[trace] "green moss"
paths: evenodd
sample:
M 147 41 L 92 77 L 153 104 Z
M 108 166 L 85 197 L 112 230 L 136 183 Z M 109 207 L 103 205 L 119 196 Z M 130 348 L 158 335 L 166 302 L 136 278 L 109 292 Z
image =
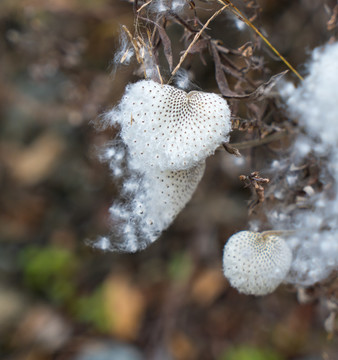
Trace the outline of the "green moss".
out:
M 283 358 L 277 353 L 271 350 L 263 349 L 258 348 L 244 345 L 230 349 L 223 354 L 222 354 L 219 360 L 283 360 Z
M 54 246 L 42 248 L 34 246 L 26 249 L 20 256 L 20 262 L 23 273 L 24 282 L 26 286 L 37 292 L 44 294 L 52 300 L 58 303 L 63 303 L 70 300 L 74 297 L 75 292 L 73 279 L 74 279 L 77 267 L 77 261 L 74 255 L 69 250 L 55 247 Z
M 75 304 L 75 315 L 78 320 L 85 323 L 89 324 L 93 326 L 98 330 L 102 332 L 108 332 L 110 328 L 109 323 L 105 309 L 104 303 L 103 292 L 101 288 L 95 290 L 91 295 L 79 298 Z
M 178 282 L 182 282 L 184 283 L 190 276 L 192 271 L 192 267 L 193 267 L 191 258 L 186 254 L 184 253 L 176 253 L 171 259 L 168 266 L 168 272 L 169 276 L 173 281 Z
M 71 312 L 77 321 L 88 324 L 98 331 L 105 332 L 109 331 L 109 325 L 105 311 L 104 302 L 101 288 L 97 288 L 93 293 L 87 296 L 78 296 L 75 278 L 79 269 L 79 262 L 73 253 L 69 250 L 52 246 L 48 247 L 38 247 L 34 246 L 26 249 L 20 256 L 20 261 L 25 285 L 34 291 L 47 297 L 51 301 L 57 304 L 64 306 L 67 311 Z

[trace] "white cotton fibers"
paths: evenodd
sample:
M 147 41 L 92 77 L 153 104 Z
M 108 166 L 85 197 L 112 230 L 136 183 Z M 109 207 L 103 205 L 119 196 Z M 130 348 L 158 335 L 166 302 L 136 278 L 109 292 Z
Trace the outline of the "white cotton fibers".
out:
M 228 140 L 228 136 L 231 129 L 230 111 L 226 101 L 218 95 L 196 91 L 187 92 L 168 85 L 162 85 L 152 81 L 144 80 L 127 86 L 126 91 L 118 107 L 106 114 L 106 120 L 112 125 L 117 124 L 121 125 L 121 137 L 127 146 L 134 161 L 135 168 L 145 166 L 154 167 L 164 170 L 178 170 L 187 169 L 197 164 L 213 153 L 219 145 Z
M 205 167 L 205 159 L 214 152 L 217 147 L 227 140 L 230 129 L 230 112 L 226 102 L 218 95 L 194 91 L 189 93 L 167 85 L 161 85 L 151 80 L 143 80 L 127 86 L 125 93 L 119 105 L 105 115 L 102 120 L 107 125 L 120 127 L 119 139 L 114 140 L 103 149 L 100 156 L 101 160 L 108 163 L 113 177 L 121 182 L 120 198 L 116 199 L 110 209 L 111 236 L 101 238 L 93 245 L 104 250 L 116 250 L 134 252 L 143 249 L 157 239 L 163 230 L 167 228 L 190 199 L 203 175 Z
M 150 11 L 159 15 L 161 15 L 165 13 L 174 13 L 178 14 L 184 11 L 185 7 L 186 9 L 188 4 L 186 0 L 152 0 L 152 1 L 149 6 Z
M 111 250 L 117 250 L 129 252 L 134 252 L 143 249 L 156 240 L 163 230 L 167 228 L 190 199 L 196 188 L 204 172 L 205 165 L 202 163 L 188 170 L 174 171 L 152 171 L 141 174 L 133 180 L 130 181 L 124 189 L 125 202 L 114 202 L 110 209 L 110 217 L 113 231 L 111 237 L 112 239 Z
M 272 232 L 261 233 L 249 231 L 240 231 L 229 238 L 224 248 L 223 259 L 223 269 L 225 277 L 229 280 L 230 284 L 239 291 L 245 294 L 256 295 L 265 295 L 274 291 L 285 278 L 290 268 L 292 256 L 290 249 L 282 237 Z
M 267 213 L 268 220 L 273 227 L 281 229 L 292 229 L 298 231 L 295 235 L 286 240 L 293 251 L 293 260 L 290 272 L 286 280 L 297 285 L 308 286 L 324 279 L 334 270 L 338 268 L 338 185 L 337 180 L 338 172 L 338 49 L 338 42 L 315 49 L 312 54 L 312 59 L 308 66 L 308 74 L 296 89 L 292 84 L 285 84 L 281 90 L 281 94 L 285 99 L 290 117 L 297 120 L 303 129 L 303 133 L 295 141 L 293 160 L 296 164 L 306 163 L 310 153 L 313 161 L 317 161 L 319 169 L 318 179 L 321 183 L 323 188 L 320 192 L 314 190 L 309 186 L 310 192 L 305 188 L 301 190 L 306 194 L 303 206 L 295 205 L 285 207 L 282 203 L 272 212 Z M 298 171 L 291 168 L 286 176 L 288 188 L 283 189 L 287 193 L 299 187 Z
M 338 146 L 338 43 L 334 43 L 315 49 L 312 54 L 312 60 L 309 64 L 308 69 L 308 74 L 302 83 L 296 89 L 292 88 L 288 90 L 287 105 L 289 110 L 293 117 L 297 117 L 301 125 L 304 125 L 308 134 L 314 137 L 319 137 L 323 144 Z

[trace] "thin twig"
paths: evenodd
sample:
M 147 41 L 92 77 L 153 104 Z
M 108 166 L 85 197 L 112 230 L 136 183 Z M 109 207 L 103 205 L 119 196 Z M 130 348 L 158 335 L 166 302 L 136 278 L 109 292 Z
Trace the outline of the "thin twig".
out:
M 162 86 L 163 84 L 163 79 L 161 75 L 160 69 L 158 65 L 156 65 L 156 67 L 159 77 L 161 84 Z
M 274 141 L 279 140 L 286 136 L 289 133 L 286 131 L 282 131 L 275 133 L 259 139 L 255 139 L 247 141 L 235 143 L 231 143 L 230 145 L 235 148 L 239 150 L 242 149 L 250 148 L 266 144 Z
M 138 14 L 141 10 L 142 12 L 142 9 L 149 5 L 153 0 L 149 0 L 149 1 L 141 6 L 137 11 Z
M 168 83 L 170 83 L 173 77 L 179 69 L 184 61 L 193 45 L 195 44 L 203 32 L 208 26 L 211 21 L 220 14 L 223 10 L 229 6 L 230 5 L 226 5 L 224 6 L 213 14 L 204 25 L 200 31 L 194 36 L 194 38 L 184 53 L 181 57 L 179 62 L 178 64 L 172 72 L 171 74 L 171 78 L 169 79 Z
M 199 31 L 193 28 L 184 20 L 174 12 L 170 10 L 169 9 L 168 14 L 171 16 L 175 19 L 182 25 L 192 33 L 196 33 Z

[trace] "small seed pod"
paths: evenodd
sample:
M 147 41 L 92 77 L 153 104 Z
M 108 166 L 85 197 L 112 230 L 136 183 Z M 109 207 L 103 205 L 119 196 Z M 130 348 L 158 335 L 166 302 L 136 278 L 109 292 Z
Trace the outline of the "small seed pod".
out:
M 281 236 L 284 234 L 280 231 L 269 231 L 261 233 L 248 231 L 241 231 L 231 236 L 224 247 L 223 260 L 223 269 L 225 277 L 229 280 L 230 284 L 240 292 L 250 295 L 265 295 L 274 291 L 285 278 L 290 269 L 292 257 L 291 250 Z

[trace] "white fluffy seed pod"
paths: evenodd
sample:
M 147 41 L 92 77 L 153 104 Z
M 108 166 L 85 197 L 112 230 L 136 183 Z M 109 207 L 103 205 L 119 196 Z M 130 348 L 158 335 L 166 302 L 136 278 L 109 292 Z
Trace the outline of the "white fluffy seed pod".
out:
M 291 251 L 286 243 L 278 233 L 273 231 L 262 233 L 247 231 L 241 231 L 231 236 L 224 247 L 223 260 L 223 268 L 225 277 L 229 280 L 230 284 L 239 291 L 245 294 L 256 295 L 265 295 L 274 291 L 285 278 L 290 269 L 292 257 Z
M 170 224 L 191 198 L 204 173 L 205 167 L 205 162 L 203 162 L 187 170 L 173 171 L 159 171 L 155 170 L 147 173 L 145 183 L 144 205 L 147 210 L 148 216 L 156 220 L 155 223 L 160 225 L 157 231 L 161 231 L 169 226 Z
M 203 175 L 205 167 L 205 163 L 203 162 L 190 169 L 178 171 L 160 171 L 156 169 L 149 170 L 141 174 L 136 174 L 124 183 L 123 194 L 126 201 L 119 203 L 114 203 L 110 210 L 110 216 L 112 227 L 112 232 L 110 237 L 101 238 L 93 245 L 104 250 L 115 250 L 127 252 L 135 252 L 143 249 L 152 243 L 160 236 L 161 232 L 167 228 L 190 199 Z
M 190 168 L 196 165 L 214 152 L 217 147 L 228 140 L 228 135 L 231 130 L 230 111 L 226 101 L 217 94 L 207 93 L 196 91 L 186 92 L 169 85 L 162 85 L 150 80 L 144 80 L 128 85 L 119 106 L 106 114 L 105 119 L 111 125 L 118 123 L 121 127 L 121 137 L 129 149 L 135 168 L 154 167 L 164 170 L 181 170 Z

